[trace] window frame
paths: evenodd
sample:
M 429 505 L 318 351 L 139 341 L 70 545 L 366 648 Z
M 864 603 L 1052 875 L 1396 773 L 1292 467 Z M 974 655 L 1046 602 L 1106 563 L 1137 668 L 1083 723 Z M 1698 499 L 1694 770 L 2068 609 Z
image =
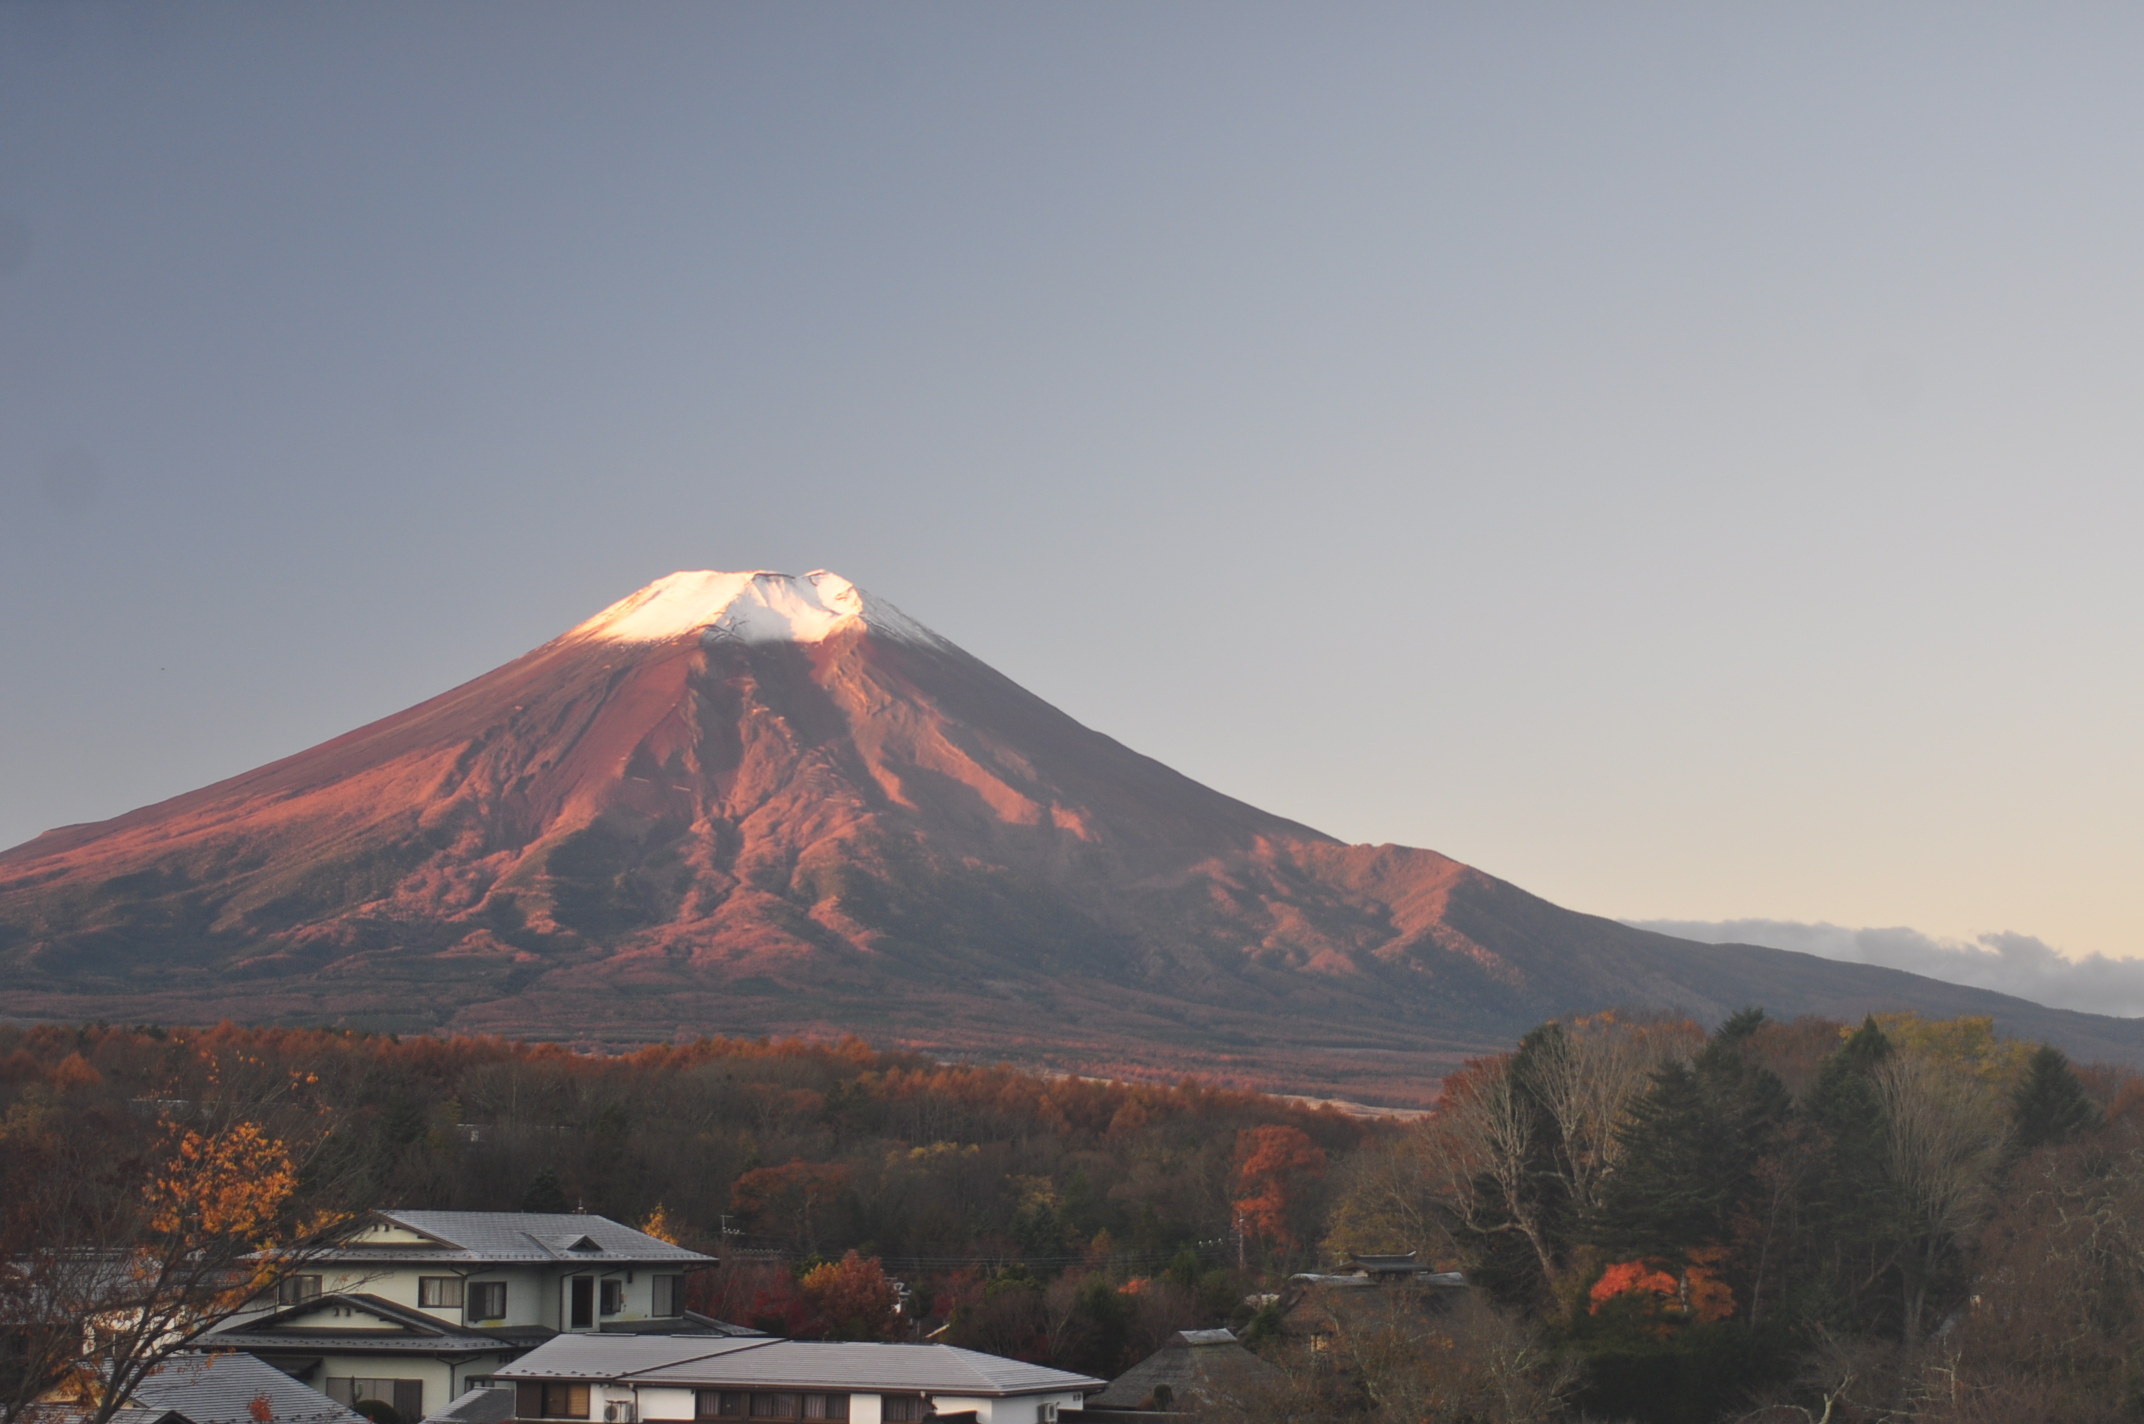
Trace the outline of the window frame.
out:
M 589 1419 L 593 1394 L 591 1386 L 587 1382 L 557 1381 L 524 1381 L 517 1392 L 516 1413 L 518 1418 L 582 1420 Z M 535 1413 L 524 1412 L 531 1402 L 535 1405 Z M 555 1405 L 568 1412 L 551 1413 Z M 579 1413 L 571 1412 L 577 1404 Z
M 283 1277 L 276 1285 L 276 1299 L 279 1307 L 299 1306 L 319 1299 L 323 1293 L 324 1277 L 318 1274 L 300 1274 Z
M 339 1403 L 352 1408 L 361 1400 L 375 1400 L 393 1407 L 399 1415 L 412 1408 L 420 1419 L 423 1413 L 423 1380 L 419 1378 L 360 1376 L 344 1376 L 325 1378 L 323 1391 Z
M 655 1318 L 675 1318 L 684 1316 L 684 1275 L 671 1273 L 660 1273 L 653 1276 L 651 1282 L 651 1306 L 650 1315 Z
M 509 1307 L 508 1281 L 503 1280 L 486 1280 L 466 1283 L 464 1295 L 465 1303 L 464 1312 L 466 1321 L 506 1320 Z M 486 1313 L 482 1304 L 493 1297 L 495 1291 L 498 1308 L 495 1313 Z
M 418 1276 L 418 1304 L 420 1309 L 463 1309 L 466 1293 L 466 1282 L 464 1276 Z

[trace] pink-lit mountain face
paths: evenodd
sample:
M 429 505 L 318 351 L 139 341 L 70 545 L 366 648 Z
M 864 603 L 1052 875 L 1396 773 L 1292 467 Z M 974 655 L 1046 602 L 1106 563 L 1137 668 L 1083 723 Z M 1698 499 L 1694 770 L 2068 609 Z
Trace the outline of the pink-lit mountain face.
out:
M 1700 946 L 1566 911 L 1428 850 L 1348 845 L 1210 790 L 1079 724 L 838 575 L 684 573 L 660 581 L 528 655 L 430 701 L 274 764 L 108 822 L 58 829 L 0 855 L 0 1012 L 45 1017 L 310 1022 L 637 1042 L 690 1033 L 860 1033 L 878 1043 L 1054 1064 L 1078 1072 L 1197 1073 L 1257 1085 L 1389 1100 L 1421 1099 L 1442 1072 L 1547 1016 L 1619 1005 L 1853 1014 L 1878 1006 L 1996 1013 L 2012 1031 L 2056 1038 L 2089 1057 L 2136 1057 L 2135 1027 L 1897 973 L 1746 946 Z

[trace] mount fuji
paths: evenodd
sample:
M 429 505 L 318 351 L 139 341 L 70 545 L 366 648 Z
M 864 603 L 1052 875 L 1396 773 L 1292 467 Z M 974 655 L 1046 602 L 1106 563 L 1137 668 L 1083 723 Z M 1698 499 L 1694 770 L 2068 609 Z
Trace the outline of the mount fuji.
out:
M 1077 722 L 843 577 L 760 572 L 683 572 L 661 579 L 520 658 L 429 701 L 257 770 L 104 822 L 60 828 L 0 854 L 0 1012 L 27 1018 L 310 1023 L 634 1043 L 700 1033 L 843 1034 L 946 1056 L 1006 1058 L 1084 1073 L 1179 1075 L 1369 1101 L 1424 1102 L 1442 1074 L 1546 1017 L 1622 1005 L 1718 1015 L 1751 1002 L 1783 1015 L 1892 1009 L 1994 1014 L 2005 1031 L 2054 1040 L 2083 1057 L 2144 1061 L 2144 1023 L 2060 1011 L 1892 970 L 1749 946 L 1696 944 L 1563 909 L 1430 850 L 1348 844 L 1205 787 Z

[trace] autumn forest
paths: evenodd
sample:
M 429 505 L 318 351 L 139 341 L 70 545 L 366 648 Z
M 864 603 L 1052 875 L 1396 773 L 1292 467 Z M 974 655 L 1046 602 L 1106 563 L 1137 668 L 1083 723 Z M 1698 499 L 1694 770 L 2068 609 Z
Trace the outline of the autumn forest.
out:
M 1421 1119 L 1376 1120 L 1246 1092 L 1082 1080 L 828 1043 L 710 1040 L 617 1053 L 497 1040 L 267 1029 L 0 1028 L 0 1251 L 20 1263 L 0 1307 L 19 1323 L 71 1290 L 68 1262 L 120 1247 L 158 1262 L 177 1309 L 231 1309 L 262 1287 L 246 1263 L 259 1245 L 300 1248 L 369 1206 L 598 1212 L 722 1258 L 689 1285 L 692 1309 L 793 1338 L 939 1339 L 1111 1378 L 1183 1328 L 1229 1325 L 1282 1370 L 1257 1417 L 1314 1420 L 2092 1420 L 2136 1417 L 2144 1380 L 2144 1082 L 1996 1035 L 1987 1020 L 1776 1021 L 1750 1010 L 1708 1032 L 1683 1019 L 1610 1015 L 1542 1025 L 1511 1053 L 1469 1064 Z M 1312 1338 L 1291 1321 L 1307 1272 L 1344 1270 L 1357 1255 L 1408 1252 L 1468 1279 L 1462 1299 L 1339 1321 Z M 0 1379 L 0 1424 L 73 1362 L 64 1338 L 17 1330 Z

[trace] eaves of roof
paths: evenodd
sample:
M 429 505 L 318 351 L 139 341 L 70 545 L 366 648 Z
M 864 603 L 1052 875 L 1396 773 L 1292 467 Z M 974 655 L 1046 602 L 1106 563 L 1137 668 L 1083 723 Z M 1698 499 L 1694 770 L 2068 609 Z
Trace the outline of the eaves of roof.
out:
M 410 1355 L 511 1353 L 527 1348 L 524 1344 L 494 1338 L 458 1335 L 434 1337 L 381 1336 L 375 1334 L 292 1331 L 258 1335 L 223 1333 L 213 1337 L 213 1345 L 260 1355 L 290 1353 L 318 1354 L 327 1351 Z

